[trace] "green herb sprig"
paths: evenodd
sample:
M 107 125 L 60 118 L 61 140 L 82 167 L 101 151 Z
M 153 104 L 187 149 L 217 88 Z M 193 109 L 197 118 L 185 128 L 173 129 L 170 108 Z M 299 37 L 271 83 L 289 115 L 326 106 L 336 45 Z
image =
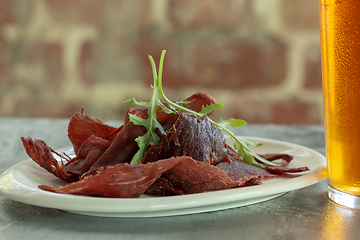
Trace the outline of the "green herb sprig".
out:
M 206 116 L 211 123 L 218 128 L 220 132 L 228 134 L 232 140 L 235 148 L 238 152 L 239 156 L 242 156 L 245 163 L 261 168 L 264 166 L 257 162 L 255 158 L 265 164 L 272 166 L 280 166 L 261 157 L 252 151 L 249 147 L 249 145 L 256 146 L 261 146 L 262 143 L 248 141 L 240 137 L 234 135 L 230 129 L 231 128 L 248 124 L 245 121 L 232 118 L 225 120 L 220 119 L 218 123 L 209 118 L 207 115 L 218 108 L 223 107 L 223 105 L 218 103 L 202 106 L 200 112 L 193 111 L 183 106 L 183 104 L 187 104 L 187 102 L 172 102 L 164 94 L 162 86 L 162 78 L 163 66 L 166 50 L 163 50 L 160 58 L 159 67 L 159 75 L 157 75 L 156 67 L 154 59 L 149 54 L 149 59 L 151 63 L 153 74 L 154 84 L 152 87 L 153 91 L 153 95 L 150 102 L 138 102 L 134 98 L 124 101 L 124 104 L 134 104 L 148 108 L 148 119 L 143 119 L 135 115 L 130 114 L 130 120 L 136 125 L 142 125 L 146 127 L 147 131 L 143 136 L 136 138 L 139 148 L 138 152 L 134 156 L 130 164 L 137 164 L 151 144 L 160 144 L 160 138 L 154 130 L 159 129 L 161 134 L 165 134 L 161 124 L 157 121 L 156 112 L 157 107 L 161 107 L 164 112 L 170 114 L 177 114 L 177 110 L 194 114 L 198 117 Z M 160 100 L 159 94 L 169 106 L 168 109 Z

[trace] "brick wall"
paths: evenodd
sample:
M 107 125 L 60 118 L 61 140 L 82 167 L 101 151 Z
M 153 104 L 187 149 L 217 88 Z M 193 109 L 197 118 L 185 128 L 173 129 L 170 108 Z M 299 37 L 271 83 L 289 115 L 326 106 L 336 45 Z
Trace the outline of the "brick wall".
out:
M 69 117 L 83 105 L 87 114 L 103 119 L 123 119 L 128 106 L 121 103 L 128 98 L 135 97 L 139 100 L 148 101 L 152 93 L 149 86 L 153 80 L 148 53 L 158 62 L 161 50 L 167 49 L 163 76 L 165 93 L 172 100 L 182 99 L 199 90 L 209 93 L 225 106 L 213 118 L 240 118 L 252 123 L 313 124 L 322 123 L 321 72 L 318 19 L 318 1 L 314 0 L 135 0 L 60 0 L 0 0 L 0 116 L 53 117 Z

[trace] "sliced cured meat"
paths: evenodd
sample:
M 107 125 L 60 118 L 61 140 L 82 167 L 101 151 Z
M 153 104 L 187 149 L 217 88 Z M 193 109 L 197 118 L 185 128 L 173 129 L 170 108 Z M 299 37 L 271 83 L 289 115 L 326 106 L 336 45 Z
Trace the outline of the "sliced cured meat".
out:
M 171 159 L 162 160 L 152 163 L 136 165 L 122 164 L 116 164 L 118 165 L 98 169 L 94 173 L 86 175 L 80 180 L 61 187 L 55 187 L 47 185 L 40 185 L 39 188 L 45 190 L 58 193 L 65 193 L 79 195 L 120 198 L 137 198 L 142 194 L 167 170 L 171 168 L 183 159 L 181 158 L 169 158 Z
M 183 161 L 180 162 L 175 166 L 164 173 L 163 176 L 165 178 L 175 186 L 181 189 L 186 193 L 198 193 L 203 192 L 209 190 L 221 189 L 233 187 L 238 187 L 245 186 L 249 181 L 256 180 L 260 180 L 263 178 L 258 174 L 248 174 L 241 177 L 235 180 L 230 178 L 227 172 L 217 167 L 203 162 L 197 161 L 189 157 L 184 157 Z
M 294 168 L 285 167 L 279 166 L 281 167 L 276 167 L 264 165 L 263 168 L 264 169 L 269 172 L 274 174 L 291 173 L 297 173 L 307 171 L 311 170 L 307 167 L 292 167 Z
M 133 124 L 132 122 L 127 122 L 129 123 L 124 124 L 122 129 L 116 136 L 111 144 L 106 150 L 96 161 L 90 168 L 88 172 L 94 171 L 101 167 L 114 166 L 120 163 L 130 163 L 133 156 L 139 149 L 136 141 L 134 140 L 139 136 L 145 134 L 146 128 L 142 126 L 138 126 Z
M 196 161 L 191 158 L 186 158 L 186 159 L 164 173 L 159 181 L 155 182 L 147 191 L 147 193 L 157 195 L 173 195 L 195 193 L 199 193 L 208 190 L 220 189 L 234 187 L 240 187 L 257 185 L 261 184 L 265 177 L 276 177 L 277 175 L 269 173 L 268 171 L 249 165 L 239 161 L 232 161 L 231 163 L 223 162 L 215 166 L 198 161 Z
M 260 154 L 258 155 L 269 161 L 279 160 L 280 159 L 286 162 L 286 163 L 290 163 L 293 159 L 294 157 L 288 154 L 274 153 L 270 153 L 266 154 Z
M 178 114 L 167 114 L 159 107 L 157 111 L 157 119 L 167 134 L 161 135 L 157 132 L 161 138 L 161 143 L 150 147 L 138 165 L 129 164 L 135 154 L 139 148 L 135 139 L 146 133 L 146 128 L 141 125 L 136 125 L 130 121 L 130 114 L 146 119 L 148 115 L 148 109 L 131 109 L 126 113 L 124 124 L 117 128 L 106 125 L 99 119 L 86 116 L 83 108 L 70 119 L 68 130 L 68 135 L 77 156 L 71 160 L 67 155 L 57 153 L 41 140 L 33 140 L 29 137 L 21 139 L 26 151 L 31 158 L 42 167 L 59 178 L 69 182 L 67 185 L 59 187 L 40 185 L 41 189 L 58 193 L 66 193 L 79 195 L 128 198 L 139 197 L 143 192 L 159 195 L 171 195 L 199 193 L 204 191 L 261 184 L 263 179 L 267 177 L 273 177 L 284 172 L 296 172 L 309 170 L 305 168 L 272 167 L 264 165 L 263 169 L 245 164 L 234 149 L 227 145 L 224 137 L 220 132 L 206 117 L 198 118 L 193 114 L 178 111 Z M 215 99 L 206 94 L 199 92 L 182 101 L 190 102 L 185 107 L 195 111 L 200 111 L 202 106 L 216 103 Z M 261 156 L 271 161 L 281 158 L 287 165 L 292 159 L 291 155 L 284 154 L 268 154 Z M 62 161 L 58 162 L 53 155 L 59 155 L 63 160 L 67 160 L 66 164 Z
M 216 100 L 214 98 L 207 94 L 202 92 L 198 92 L 183 100 L 185 102 L 191 102 L 188 104 L 184 104 L 185 107 L 192 110 L 196 112 L 200 112 L 202 107 L 208 105 L 217 103 L 216 102 Z M 211 115 L 210 113 L 209 115 Z
M 98 159 L 109 147 L 111 143 L 110 141 L 105 139 L 94 136 L 90 136 L 87 140 L 84 141 L 79 150 L 75 158 L 74 158 L 65 165 L 65 171 L 69 174 L 78 176 L 78 179 L 91 168 L 91 167 Z
M 291 168 L 283 166 L 269 166 L 265 164 L 261 164 L 263 165 L 263 169 L 272 174 L 277 174 L 277 175 L 288 172 L 289 173 L 295 173 L 307 171 L 310 169 L 307 167 L 299 167 Z M 267 154 L 260 154 L 258 155 L 269 161 L 281 160 L 285 161 L 286 164 L 290 163 L 293 158 L 293 156 L 287 154 L 277 153 L 271 153 Z M 228 157 L 230 162 L 243 162 L 243 161 L 242 157 L 238 155 L 236 151 L 231 147 L 229 145 L 225 145 L 228 151 Z
M 70 182 L 77 181 L 78 177 L 71 174 L 65 172 L 63 161 L 60 165 L 53 155 L 56 152 L 52 149 L 42 140 L 36 139 L 34 140 L 29 137 L 21 137 L 22 142 L 25 149 L 30 158 L 34 161 L 40 166 L 57 177 L 65 181 Z M 66 159 L 66 157 L 59 154 L 62 158 Z
M 266 177 L 273 177 L 278 176 L 273 174 L 272 174 L 267 171 L 263 169 L 261 169 L 239 161 L 231 161 L 230 163 L 224 162 L 221 163 L 217 165 L 217 167 L 224 171 L 228 173 L 229 178 L 235 181 L 244 177 L 251 175 L 261 176 L 261 180 L 262 179 Z
M 117 128 L 104 124 L 100 119 L 88 116 L 84 114 L 84 108 L 81 108 L 80 112 L 74 114 L 70 120 L 68 127 L 68 136 L 73 146 L 75 153 L 77 153 L 82 144 L 86 139 L 92 135 L 102 138 L 104 138 L 110 134 L 117 129 Z
M 183 190 L 174 186 L 168 179 L 161 177 L 157 179 L 155 183 L 150 186 L 145 192 L 146 194 L 155 195 L 166 196 L 181 195 L 185 194 Z
M 151 146 L 149 150 L 146 152 L 144 157 L 140 162 L 152 162 L 161 159 L 168 158 L 172 156 L 189 156 L 196 160 L 204 162 L 213 165 L 215 165 L 223 161 L 227 155 L 226 141 L 224 137 L 216 127 L 208 121 L 207 117 L 197 118 L 194 114 L 183 112 L 181 112 L 176 122 L 167 134 L 166 136 L 162 136 L 162 140 L 161 144 Z

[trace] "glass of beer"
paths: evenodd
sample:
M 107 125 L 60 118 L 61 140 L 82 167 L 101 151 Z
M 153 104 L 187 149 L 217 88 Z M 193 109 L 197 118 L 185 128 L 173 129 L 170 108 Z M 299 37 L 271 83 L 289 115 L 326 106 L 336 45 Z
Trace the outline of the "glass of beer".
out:
M 327 165 L 328 175 L 328 196 L 334 202 L 340 205 L 357 209 L 360 209 L 360 0 L 320 0 L 320 15 L 321 47 L 323 89 L 324 119 Z

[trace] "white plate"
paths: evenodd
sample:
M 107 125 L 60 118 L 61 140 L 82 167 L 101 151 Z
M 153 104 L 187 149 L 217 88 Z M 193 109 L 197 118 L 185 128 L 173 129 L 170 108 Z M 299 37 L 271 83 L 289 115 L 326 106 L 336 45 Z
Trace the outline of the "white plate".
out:
M 304 173 L 288 174 L 284 174 L 279 177 L 263 181 L 262 185 L 206 192 L 202 193 L 176 196 L 170 196 L 162 197 L 157 196 L 143 195 L 139 198 L 127 199 L 92 197 L 53 193 L 39 189 L 37 185 L 44 184 L 56 186 L 65 184 L 63 181 L 58 179 L 31 160 L 27 160 L 5 171 L 0 177 L 0 191 L 9 198 L 16 201 L 38 206 L 63 210 L 69 212 L 85 215 L 111 217 L 154 217 L 180 215 L 213 211 L 243 206 L 257 203 L 272 199 L 290 191 L 305 187 L 316 183 L 322 180 L 326 177 L 326 161 L 324 156 L 313 150 L 299 145 L 278 141 L 260 138 L 244 137 L 246 139 L 263 143 L 263 147 L 258 147 L 254 150 L 259 154 L 266 153 L 284 153 L 293 155 L 294 159 L 289 165 L 289 167 L 295 167 L 306 166 L 310 168 L 310 171 Z M 71 154 L 72 149 L 68 148 L 67 154 Z

